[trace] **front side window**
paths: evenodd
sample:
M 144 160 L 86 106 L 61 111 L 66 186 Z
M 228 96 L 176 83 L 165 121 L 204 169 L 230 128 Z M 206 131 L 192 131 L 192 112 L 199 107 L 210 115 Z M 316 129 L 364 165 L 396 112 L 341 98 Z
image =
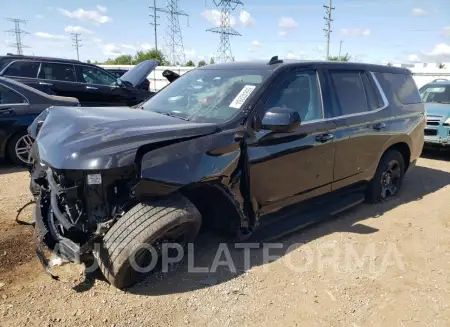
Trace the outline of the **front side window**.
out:
M 157 93 L 143 105 L 143 109 L 146 110 L 174 116 L 189 120 L 203 122 L 214 122 L 221 123 L 227 121 L 241 110 L 245 101 L 254 94 L 266 78 L 270 71 L 265 70 L 208 69 L 202 69 L 198 70 L 193 70 L 183 75 Z
M 340 109 L 340 115 L 348 115 L 366 112 L 371 110 L 368 103 L 361 74 L 365 74 L 358 71 L 330 71 L 330 74 L 333 86 L 335 90 Z
M 450 104 L 450 85 L 442 85 L 436 84 L 438 85 L 426 85 L 420 89 L 420 94 L 423 101 L 423 102 L 428 103 L 439 103 Z
M 94 67 L 88 66 L 79 66 L 80 68 L 80 75 L 81 80 L 80 82 L 88 84 L 106 85 L 111 86 L 115 86 L 117 85 L 117 81 L 115 77 L 107 73 L 100 69 Z
M 18 104 L 27 103 L 26 99 L 22 96 L 16 92 L 0 84 L 0 105 L 9 104 Z
M 3 74 L 5 76 L 21 77 L 30 78 L 37 78 L 40 62 L 26 61 L 15 61 L 8 66 Z
M 298 112 L 302 121 L 308 121 L 321 119 L 323 118 L 322 109 L 322 105 L 317 74 L 315 71 L 298 71 L 287 73 L 280 86 L 269 97 L 264 106 L 264 112 L 274 107 L 284 107 Z
M 50 63 L 43 62 L 38 77 L 41 79 L 53 80 L 71 82 L 76 82 L 75 72 L 74 70 L 74 66 L 70 64 Z

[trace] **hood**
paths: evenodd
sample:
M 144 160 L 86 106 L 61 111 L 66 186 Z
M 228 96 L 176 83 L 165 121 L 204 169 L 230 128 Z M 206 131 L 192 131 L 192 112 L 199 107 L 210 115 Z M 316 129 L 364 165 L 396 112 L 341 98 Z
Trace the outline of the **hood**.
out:
M 450 104 L 434 103 L 424 103 L 425 108 L 426 112 L 427 115 L 436 116 L 443 116 L 444 118 L 445 119 L 450 116 Z
M 132 68 L 120 77 L 119 79 L 130 83 L 135 87 L 140 86 L 148 76 L 159 64 L 159 60 L 145 60 Z
M 184 139 L 211 134 L 217 131 L 217 125 L 212 123 L 194 123 L 152 112 L 122 107 L 52 107 L 35 120 L 44 120 L 36 139 L 39 158 L 45 164 L 57 169 L 81 169 L 86 170 L 107 169 L 126 166 L 133 164 L 138 148 L 143 145 L 155 144 L 159 142 Z

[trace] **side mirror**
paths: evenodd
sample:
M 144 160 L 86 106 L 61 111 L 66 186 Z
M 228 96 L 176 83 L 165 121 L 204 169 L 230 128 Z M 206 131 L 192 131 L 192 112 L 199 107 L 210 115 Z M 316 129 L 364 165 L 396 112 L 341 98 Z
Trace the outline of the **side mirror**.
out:
M 300 125 L 301 121 L 299 113 L 293 110 L 288 108 L 275 107 L 268 110 L 265 114 L 262 120 L 261 125 L 262 130 L 269 130 L 274 132 L 287 133 L 294 131 Z

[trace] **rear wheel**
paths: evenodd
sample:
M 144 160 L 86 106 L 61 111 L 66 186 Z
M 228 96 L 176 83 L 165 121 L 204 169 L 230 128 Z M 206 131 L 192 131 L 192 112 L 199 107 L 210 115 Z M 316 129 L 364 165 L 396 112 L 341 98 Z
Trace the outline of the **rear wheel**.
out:
M 151 262 L 158 259 L 160 255 L 159 249 L 163 243 L 176 243 L 182 246 L 194 241 L 199 231 L 201 223 L 201 215 L 192 203 L 184 197 L 178 195 L 165 199 L 138 204 L 126 213 L 106 234 L 100 247 L 94 250 L 94 255 L 105 278 L 114 286 L 118 288 L 124 288 L 132 285 L 142 279 L 148 271 L 137 271 L 135 264 L 139 267 L 149 267 Z
M 31 157 L 31 150 L 34 140 L 27 132 L 23 131 L 16 134 L 12 136 L 8 142 L 7 147 L 7 151 L 9 159 L 15 164 L 20 165 L 31 165 L 33 161 Z
M 404 158 L 403 158 L 402 154 L 395 150 L 391 150 L 386 152 L 381 159 L 374 177 L 370 183 L 367 194 L 367 200 L 371 203 L 377 203 L 384 202 L 396 197 L 402 185 L 404 176 L 405 168 Z

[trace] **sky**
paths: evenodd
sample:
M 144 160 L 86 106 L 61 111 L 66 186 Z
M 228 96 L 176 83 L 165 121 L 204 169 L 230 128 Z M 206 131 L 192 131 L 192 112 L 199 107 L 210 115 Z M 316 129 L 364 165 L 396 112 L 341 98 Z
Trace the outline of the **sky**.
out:
M 76 51 L 72 45 L 71 32 L 81 33 L 80 61 L 93 60 L 102 61 L 123 54 L 133 54 L 140 49 L 146 50 L 154 47 L 154 32 L 150 22 L 152 0 L 20 0 L 14 1 L 0 0 L 2 10 L 0 20 L 0 53 L 15 52 L 14 48 L 9 47 L 16 39 L 6 31 L 15 28 L 6 18 L 18 18 L 28 21 L 20 27 L 30 34 L 23 35 L 24 54 L 70 58 L 76 58 Z M 341 54 L 347 53 L 356 61 L 379 63 L 450 62 L 450 0 L 334 0 L 333 2 L 330 55 L 338 55 L 341 45 Z M 322 59 L 326 58 L 325 11 L 323 7 L 330 0 L 241 0 L 245 4 L 237 7 L 230 18 L 233 28 L 242 35 L 231 37 L 231 47 L 235 60 L 269 59 L 276 54 L 281 58 L 298 59 Z M 186 57 L 196 62 L 208 59 L 216 54 L 219 44 L 219 35 L 205 30 L 219 26 L 221 15 L 213 0 L 179 0 L 179 8 L 189 15 L 179 17 Z M 158 43 L 160 47 L 165 44 L 167 15 L 159 12 Z M 166 0 L 156 0 L 156 5 L 163 8 L 166 4 Z

